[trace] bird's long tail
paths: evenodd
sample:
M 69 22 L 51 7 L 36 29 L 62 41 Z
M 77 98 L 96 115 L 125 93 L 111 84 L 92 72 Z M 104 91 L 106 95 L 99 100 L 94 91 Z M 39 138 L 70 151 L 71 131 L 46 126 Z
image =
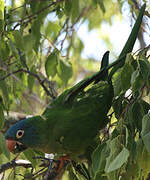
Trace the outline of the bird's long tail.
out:
M 138 16 L 133 28 L 125 45 L 120 54 L 118 59 L 116 61 L 109 65 L 109 52 L 107 51 L 104 55 L 102 59 L 102 63 L 100 71 L 96 73 L 90 77 L 83 80 L 73 87 L 67 94 L 66 99 L 65 97 L 65 102 L 68 102 L 74 99 L 77 95 L 79 93 L 84 90 L 87 86 L 93 82 L 97 83 L 98 82 L 105 79 L 107 76 L 110 81 L 112 77 L 115 72 L 124 65 L 126 57 L 127 54 L 131 52 L 135 43 L 142 21 L 142 20 L 145 10 L 146 5 L 144 4 L 141 9 Z M 111 70 L 108 76 L 108 70 L 111 69 Z

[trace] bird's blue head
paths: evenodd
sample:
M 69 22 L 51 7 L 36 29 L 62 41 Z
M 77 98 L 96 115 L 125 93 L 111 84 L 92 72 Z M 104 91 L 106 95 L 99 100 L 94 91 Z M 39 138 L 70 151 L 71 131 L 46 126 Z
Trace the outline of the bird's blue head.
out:
M 43 135 L 42 130 L 44 127 L 44 121 L 41 116 L 33 116 L 35 117 L 28 118 L 20 121 L 15 124 L 8 129 L 5 136 L 6 140 L 6 144 L 10 152 L 17 153 L 15 152 L 20 152 L 24 150 L 29 147 L 32 148 L 39 148 L 37 147 L 41 145 L 41 139 Z

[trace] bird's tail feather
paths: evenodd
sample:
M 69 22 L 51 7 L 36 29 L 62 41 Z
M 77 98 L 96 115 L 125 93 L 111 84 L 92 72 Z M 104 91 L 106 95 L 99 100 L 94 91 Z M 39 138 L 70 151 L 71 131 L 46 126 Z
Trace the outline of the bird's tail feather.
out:
M 107 51 L 104 55 L 102 59 L 102 63 L 100 71 L 96 73 L 92 76 L 83 80 L 76 85 L 72 88 L 71 88 L 69 92 L 67 92 L 67 95 L 65 99 L 65 102 L 69 102 L 70 101 L 76 97 L 76 95 L 80 92 L 90 84 L 93 82 L 97 83 L 98 82 L 101 80 L 105 79 L 107 76 L 111 83 L 111 79 L 114 73 L 120 68 L 124 65 L 126 57 L 126 55 L 132 51 L 134 44 L 138 35 L 138 34 L 144 13 L 146 5 L 144 4 L 141 9 L 138 16 L 133 28 L 125 45 L 119 57 L 116 61 L 109 65 L 109 52 Z M 111 69 L 110 74 L 109 72 L 109 76 L 108 74 L 108 70 Z
M 95 83 L 97 83 L 102 80 L 105 81 L 103 80 L 107 80 L 108 76 L 108 70 L 106 70 L 105 69 L 108 67 L 109 63 L 109 51 L 106 51 L 104 55 L 103 56 L 100 69 L 100 73 L 101 71 L 105 70 L 102 74 L 101 75 L 101 76 L 96 79 L 95 78 Z

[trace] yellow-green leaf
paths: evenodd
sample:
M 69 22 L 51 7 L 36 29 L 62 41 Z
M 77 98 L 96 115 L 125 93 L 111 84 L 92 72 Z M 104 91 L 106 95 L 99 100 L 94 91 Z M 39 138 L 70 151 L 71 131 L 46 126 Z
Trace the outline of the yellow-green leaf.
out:
M 6 146 L 6 142 L 4 137 L 2 133 L 0 131 L 0 152 L 3 153 L 5 153 L 3 154 L 7 157 L 6 158 L 10 159 L 10 154 Z
M 4 18 L 4 0 L 1 0 L 0 3 L 0 20 L 3 20 Z
M 4 122 L 5 121 L 3 109 L 3 106 L 0 101 L 0 130 L 3 128 Z
M 61 60 L 60 60 L 58 65 L 57 68 L 59 78 L 61 79 L 64 85 L 66 85 L 68 81 L 72 76 L 72 68 L 71 63 L 70 65 L 67 61 Z
M 54 77 L 57 71 L 56 66 L 57 68 L 58 61 L 58 57 L 57 53 L 53 53 L 49 55 L 46 60 L 45 67 L 46 73 L 48 77 L 51 76 L 53 77 L 53 75 Z

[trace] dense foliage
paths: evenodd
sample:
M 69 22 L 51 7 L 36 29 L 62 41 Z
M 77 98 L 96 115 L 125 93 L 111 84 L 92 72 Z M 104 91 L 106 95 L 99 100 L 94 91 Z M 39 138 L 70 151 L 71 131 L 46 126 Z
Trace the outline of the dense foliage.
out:
M 0 131 L 0 165 L 2 165 L 0 169 L 0 179 L 24 179 L 30 179 L 37 176 L 37 179 L 42 179 L 39 169 L 40 160 L 32 158 L 44 154 L 31 150 L 27 150 L 18 157 L 18 159 L 27 159 L 32 163 L 33 171 L 30 162 L 27 166 L 23 163 L 19 166 L 16 161 L 12 161 L 16 156 L 9 153 L 5 144 L 4 134 L 6 130 L 16 119 L 24 117 L 27 115 L 33 115 L 42 113 L 47 104 L 53 100 L 57 95 L 67 88 L 73 86 L 80 76 L 88 75 L 99 69 L 99 62 L 92 59 L 83 59 L 81 55 L 84 49 L 84 44 L 78 36 L 77 31 L 81 24 L 87 22 L 89 30 L 99 28 L 100 24 L 104 22 L 112 23 L 111 19 L 113 15 L 117 15 L 121 16 L 121 9 L 125 1 L 97 0 L 55 0 L 57 1 L 49 0 L 32 0 L 18 1 L 11 0 L 4 4 L 4 1 L 0 1 Z M 92 154 L 92 166 L 89 170 L 90 174 L 95 180 L 106 179 L 110 180 L 123 179 L 146 179 L 150 172 L 150 111 L 150 68 L 149 45 L 143 49 L 139 49 L 136 53 L 127 53 L 126 60 L 124 66 L 115 73 L 113 77 L 114 97 L 112 107 L 108 115 L 110 122 L 105 129 L 101 130 L 100 137 L 101 142 Z M 83 179 L 83 177 L 69 166 L 64 175 L 64 179 Z M 128 1 L 131 13 L 133 13 L 134 17 L 138 14 L 140 5 L 135 1 Z M 149 17 L 148 9 L 150 4 L 147 3 L 146 15 Z M 9 164 L 9 167 L 3 166 L 10 161 L 14 163 L 13 165 Z M 109 43 L 107 38 L 106 43 Z

